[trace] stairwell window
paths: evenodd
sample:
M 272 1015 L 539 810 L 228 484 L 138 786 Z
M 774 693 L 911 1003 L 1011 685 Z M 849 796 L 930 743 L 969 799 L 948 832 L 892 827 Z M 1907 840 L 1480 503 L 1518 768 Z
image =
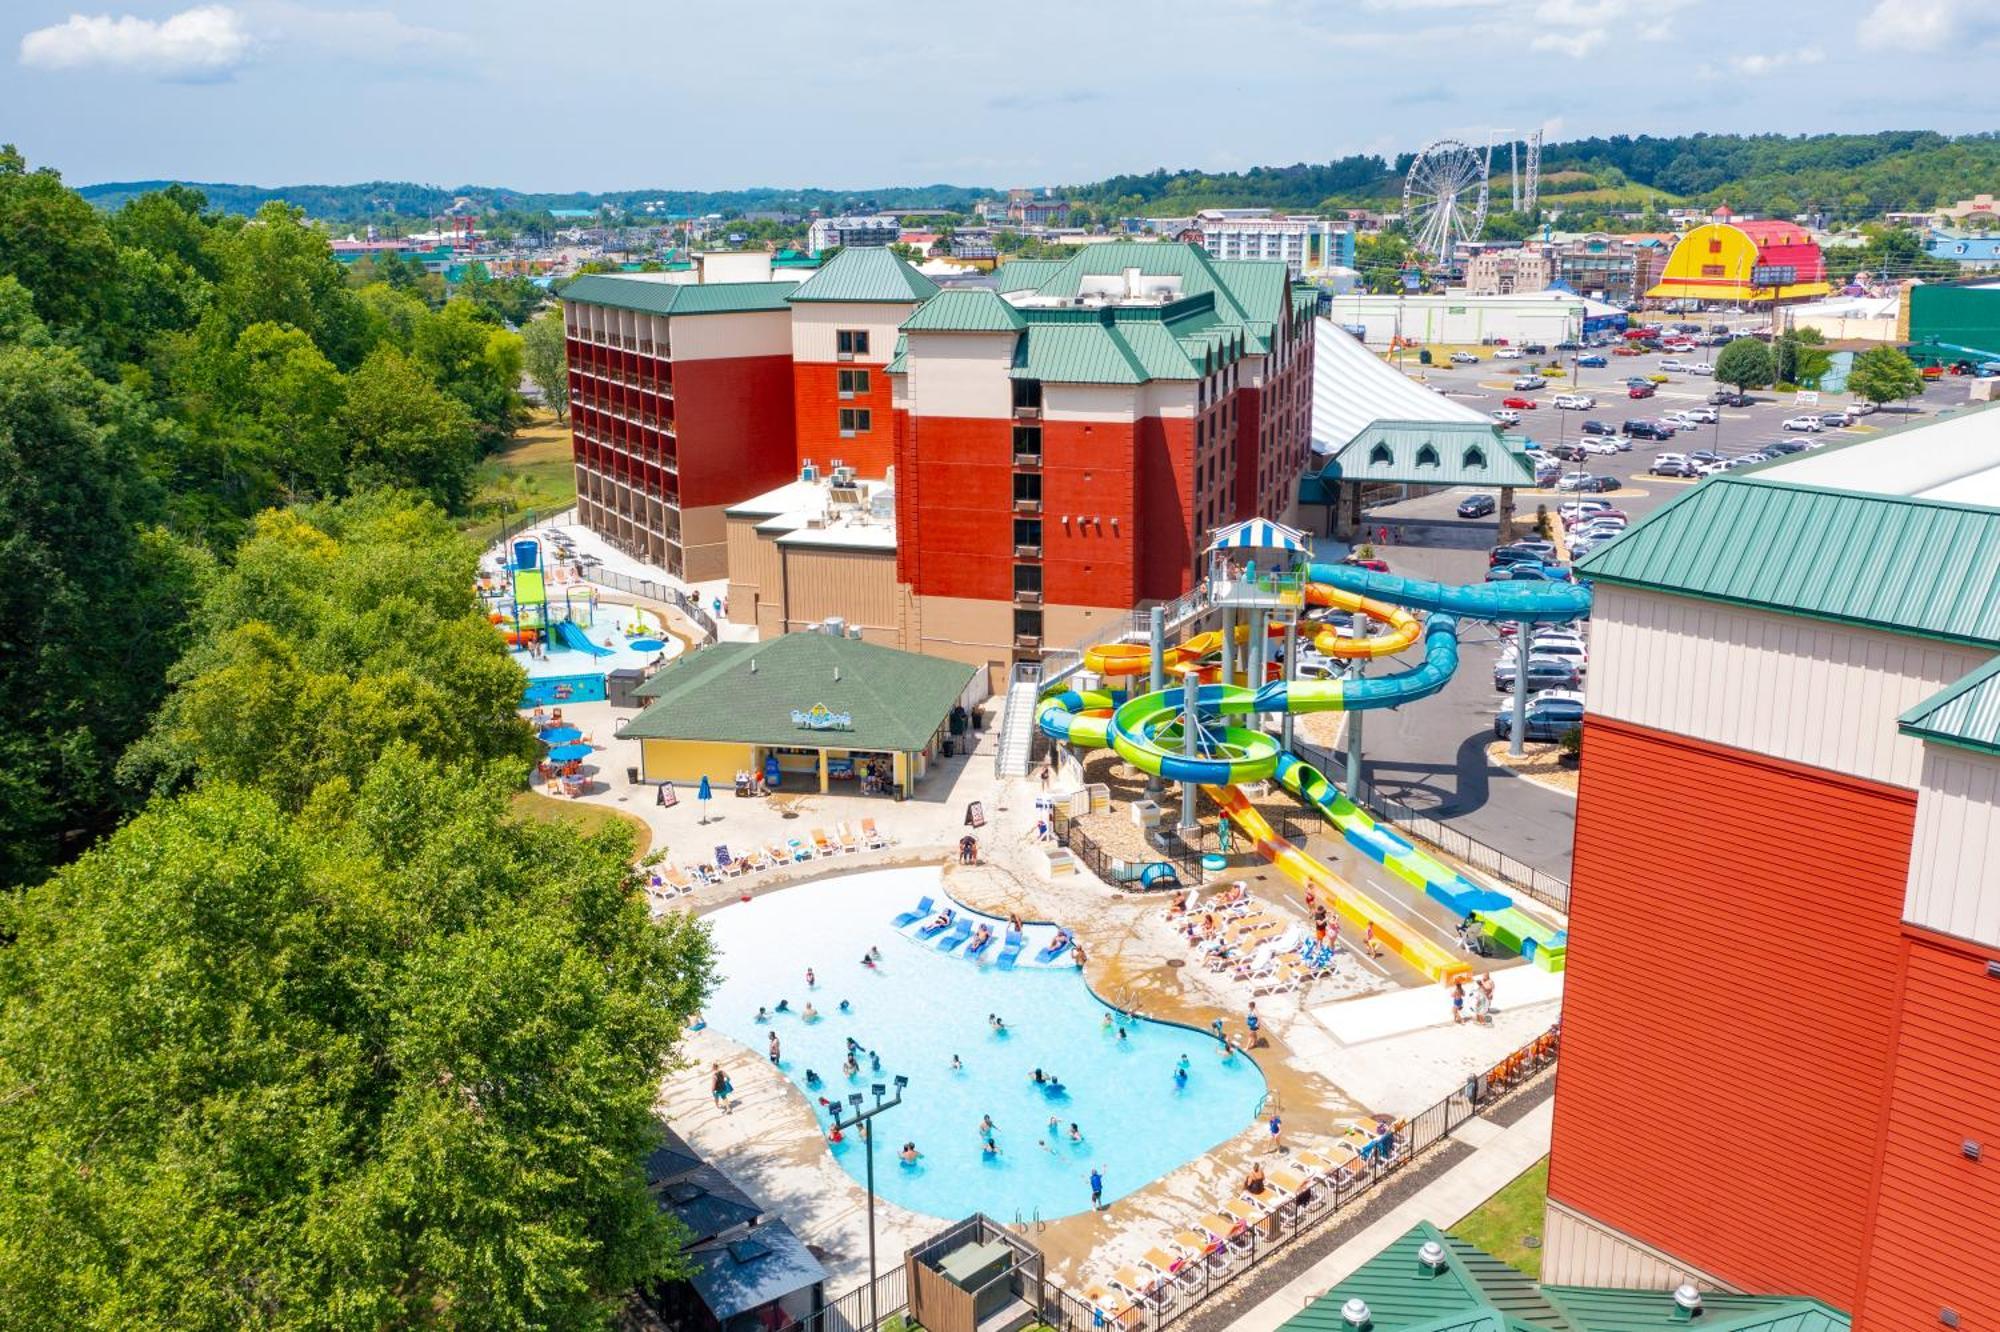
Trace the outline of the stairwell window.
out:
M 1369 464 L 1389 466 L 1393 461 L 1393 452 L 1386 443 L 1378 442 L 1371 450 L 1369 454 Z
M 868 409 L 841 408 L 839 412 L 839 428 L 842 436 L 847 437 L 870 432 L 872 428 L 872 412 Z
M 1427 443 L 1420 447 L 1415 456 L 1415 464 L 1419 467 L 1441 467 L 1441 459 L 1435 447 Z
M 1487 459 L 1482 449 L 1473 444 L 1465 449 L 1462 461 L 1464 466 L 1468 468 L 1482 468 L 1486 466 Z

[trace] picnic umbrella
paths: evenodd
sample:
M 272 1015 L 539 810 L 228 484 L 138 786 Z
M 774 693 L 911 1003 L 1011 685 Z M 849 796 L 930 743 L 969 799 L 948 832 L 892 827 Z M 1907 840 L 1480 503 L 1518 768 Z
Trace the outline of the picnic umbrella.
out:
M 701 778 L 697 794 L 697 798 L 701 806 L 701 814 L 700 823 L 705 824 L 708 804 L 712 797 L 712 793 L 708 777 L 704 774 Z
M 581 759 L 594 752 L 594 747 L 584 743 L 570 743 L 557 746 L 551 749 L 548 756 L 551 761 L 562 763 Z
M 581 739 L 583 733 L 575 726 L 561 725 L 542 730 L 539 737 L 544 743 L 553 746 L 567 744 Z

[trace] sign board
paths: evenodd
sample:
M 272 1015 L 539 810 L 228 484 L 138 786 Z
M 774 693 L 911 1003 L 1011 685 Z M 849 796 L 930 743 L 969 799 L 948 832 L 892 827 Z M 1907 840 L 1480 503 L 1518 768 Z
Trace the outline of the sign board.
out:
M 1464 315 L 1467 311 L 1467 307 L 1460 305 L 1458 306 L 1447 306 L 1447 315 Z
M 967 807 L 964 822 L 965 826 L 977 828 L 984 827 L 986 823 L 986 818 L 982 802 L 976 800 L 969 803 Z
M 1820 395 L 1818 391 L 1812 390 L 1799 390 L 1795 396 L 1794 405 L 1804 407 L 1817 407 L 1820 402 Z
M 1752 267 L 1752 286 L 1767 288 L 1794 285 L 1797 281 L 1798 270 L 1796 265 L 1757 264 Z
M 809 730 L 852 730 L 852 718 L 850 713 L 836 713 L 828 709 L 822 702 L 806 710 L 794 709 L 791 714 L 792 723 L 797 727 Z

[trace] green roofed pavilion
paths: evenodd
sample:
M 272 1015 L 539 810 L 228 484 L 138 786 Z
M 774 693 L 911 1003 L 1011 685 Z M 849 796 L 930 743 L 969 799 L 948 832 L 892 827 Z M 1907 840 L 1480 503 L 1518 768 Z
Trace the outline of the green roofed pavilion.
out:
M 790 293 L 792 302 L 908 303 L 925 301 L 939 292 L 938 285 L 887 248 L 865 247 L 842 249 Z

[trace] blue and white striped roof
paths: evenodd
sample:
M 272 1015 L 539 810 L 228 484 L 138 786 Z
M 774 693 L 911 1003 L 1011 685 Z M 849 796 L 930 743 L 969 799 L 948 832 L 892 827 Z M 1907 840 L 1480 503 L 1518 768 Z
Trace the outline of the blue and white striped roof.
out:
M 1310 543 L 1302 532 L 1266 519 L 1254 518 L 1217 529 L 1209 546 L 1208 551 L 1242 549 L 1280 550 L 1310 554 Z

